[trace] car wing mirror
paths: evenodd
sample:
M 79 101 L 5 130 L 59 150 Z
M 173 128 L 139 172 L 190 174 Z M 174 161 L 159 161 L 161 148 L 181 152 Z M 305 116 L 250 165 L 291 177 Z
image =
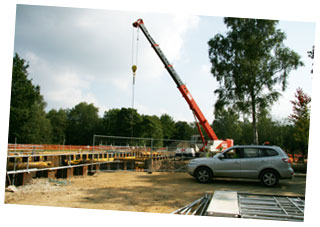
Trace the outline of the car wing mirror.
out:
M 224 155 L 223 154 L 219 154 L 218 156 L 218 160 L 219 158 L 220 160 L 224 158 Z

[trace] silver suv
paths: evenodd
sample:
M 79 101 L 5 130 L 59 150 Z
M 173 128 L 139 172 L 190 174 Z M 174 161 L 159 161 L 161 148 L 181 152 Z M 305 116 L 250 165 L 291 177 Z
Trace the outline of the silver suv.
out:
M 293 179 L 294 172 L 291 166 L 288 156 L 281 148 L 276 146 L 254 145 L 238 145 L 227 149 L 221 153 L 217 154 L 213 157 L 201 158 L 192 159 L 187 166 L 188 173 L 195 177 L 200 183 L 207 183 L 214 177 L 242 178 L 253 179 L 260 179 L 263 184 L 271 187 L 276 185 L 280 179 Z

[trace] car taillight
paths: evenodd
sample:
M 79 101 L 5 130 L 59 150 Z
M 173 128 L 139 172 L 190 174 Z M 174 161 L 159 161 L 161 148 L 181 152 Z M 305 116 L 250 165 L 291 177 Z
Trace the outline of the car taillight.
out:
M 282 158 L 282 162 L 283 161 L 286 163 L 292 163 L 290 159 L 288 158 Z

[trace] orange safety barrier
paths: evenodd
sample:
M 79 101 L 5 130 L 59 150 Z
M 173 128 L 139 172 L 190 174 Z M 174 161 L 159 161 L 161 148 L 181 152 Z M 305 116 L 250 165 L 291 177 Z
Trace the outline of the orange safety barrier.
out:
M 130 150 L 134 149 L 132 147 L 124 146 L 112 146 L 108 145 L 104 146 L 100 146 L 80 145 L 64 145 L 44 144 L 8 144 L 8 150 L 11 151 L 90 151 L 95 150 L 97 151 L 102 149 L 103 150 L 123 150 L 125 149 Z M 147 147 L 142 149 L 144 151 L 150 152 L 151 150 L 152 149 Z M 136 148 L 133 150 L 138 151 L 142 150 L 140 149 L 142 148 Z M 157 148 L 157 150 L 164 150 L 167 148 Z

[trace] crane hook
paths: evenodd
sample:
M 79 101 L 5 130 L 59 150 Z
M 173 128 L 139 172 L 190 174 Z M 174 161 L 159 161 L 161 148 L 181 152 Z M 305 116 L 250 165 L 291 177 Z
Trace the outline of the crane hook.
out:
M 135 76 L 136 70 L 137 70 L 137 66 L 135 65 L 132 66 L 133 75 Z

